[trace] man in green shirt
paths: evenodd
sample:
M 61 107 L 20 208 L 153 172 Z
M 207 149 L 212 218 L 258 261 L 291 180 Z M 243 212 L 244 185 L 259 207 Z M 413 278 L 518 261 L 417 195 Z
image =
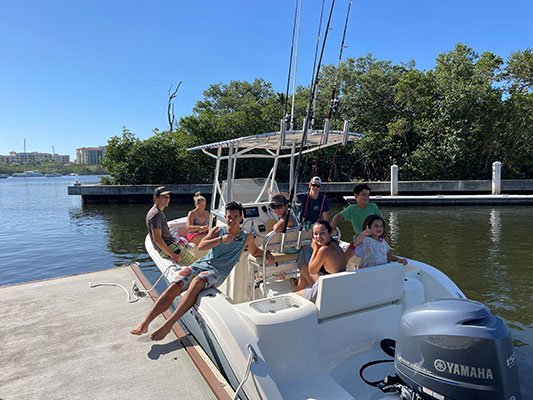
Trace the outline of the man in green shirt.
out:
M 346 219 L 350 220 L 351 223 L 355 232 L 354 238 L 358 236 L 362 231 L 362 225 L 367 216 L 372 215 L 378 215 L 383 217 L 376 204 L 372 203 L 369 203 L 370 191 L 370 187 L 366 184 L 359 184 L 354 187 L 353 191 L 356 202 L 357 203 L 349 206 L 339 213 L 334 216 L 331 224 L 333 229 L 336 229 L 337 225 L 341 220 Z

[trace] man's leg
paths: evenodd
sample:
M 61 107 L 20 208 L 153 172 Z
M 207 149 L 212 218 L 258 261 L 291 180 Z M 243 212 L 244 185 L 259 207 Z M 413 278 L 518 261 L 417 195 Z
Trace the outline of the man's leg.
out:
M 164 339 L 170 331 L 174 323 L 178 321 L 195 303 L 199 294 L 205 287 L 205 282 L 199 277 L 195 277 L 192 281 L 189 287 L 185 292 L 180 301 L 177 307 L 168 320 L 159 328 L 154 331 L 150 336 L 151 340 L 158 341 Z
M 183 282 L 179 281 L 180 282 L 172 282 L 168 288 L 161 294 L 154 304 L 149 312 L 146 316 L 137 327 L 129 332 L 135 335 L 140 335 L 146 333 L 148 330 L 149 324 L 159 315 L 168 309 L 172 303 L 175 298 L 181 294 Z

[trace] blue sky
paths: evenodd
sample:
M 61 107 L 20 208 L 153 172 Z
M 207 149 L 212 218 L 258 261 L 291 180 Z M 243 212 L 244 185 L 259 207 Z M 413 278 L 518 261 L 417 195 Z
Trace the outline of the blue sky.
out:
M 275 90 L 285 92 L 295 0 L 182 1 L 178 0 L 126 1 L 28 0 L 0 0 L 0 154 L 23 150 L 24 137 L 27 141 L 27 151 L 52 152 L 74 156 L 75 148 L 104 145 L 110 137 L 120 134 L 124 125 L 141 139 L 149 138 L 154 128 L 168 129 L 166 110 L 169 85 L 183 81 L 175 103 L 176 117 L 190 115 L 195 102 L 203 98 L 202 92 L 214 83 L 261 78 L 272 83 Z M 489 50 L 506 59 L 511 52 L 533 46 L 533 1 L 454 0 L 440 1 L 355 0 L 352 6 L 344 56 L 356 58 L 371 53 L 379 59 L 396 63 L 414 60 L 418 69 L 434 69 L 437 54 L 453 49 L 456 42 L 463 42 L 479 53 Z M 309 84 L 321 3 L 321 0 L 303 0 L 302 27 L 297 84 Z M 337 0 L 324 60 L 325 64 L 336 64 L 348 0 Z

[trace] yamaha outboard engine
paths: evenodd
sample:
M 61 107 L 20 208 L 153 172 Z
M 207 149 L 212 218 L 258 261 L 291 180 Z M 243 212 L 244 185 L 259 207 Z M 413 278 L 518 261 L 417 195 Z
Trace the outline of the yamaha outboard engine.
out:
M 517 400 L 521 399 L 516 360 L 509 329 L 501 318 L 491 314 L 483 304 L 465 299 L 444 299 L 423 303 L 406 310 L 402 317 L 397 338 L 394 364 L 398 376 L 423 399 L 443 399 L 465 400 L 480 399 Z

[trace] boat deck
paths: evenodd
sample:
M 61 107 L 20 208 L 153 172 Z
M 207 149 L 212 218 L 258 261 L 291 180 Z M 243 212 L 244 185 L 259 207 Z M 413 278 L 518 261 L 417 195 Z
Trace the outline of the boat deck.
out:
M 0 288 L 0 308 L 3 314 L 0 329 L 0 399 L 68 399 L 79 398 L 110 399 L 140 398 L 165 399 L 199 399 L 230 398 L 231 389 L 226 389 L 216 373 L 196 366 L 206 362 L 179 328 L 160 342 L 152 342 L 147 335 L 135 338 L 129 332 L 153 304 L 149 295 L 130 305 L 126 300 L 126 293 L 118 287 L 105 287 L 89 288 L 89 282 L 116 282 L 128 288 L 137 277 L 133 268 L 123 267 L 98 272 Z M 153 322 L 153 326 L 160 326 L 163 320 L 162 315 Z

